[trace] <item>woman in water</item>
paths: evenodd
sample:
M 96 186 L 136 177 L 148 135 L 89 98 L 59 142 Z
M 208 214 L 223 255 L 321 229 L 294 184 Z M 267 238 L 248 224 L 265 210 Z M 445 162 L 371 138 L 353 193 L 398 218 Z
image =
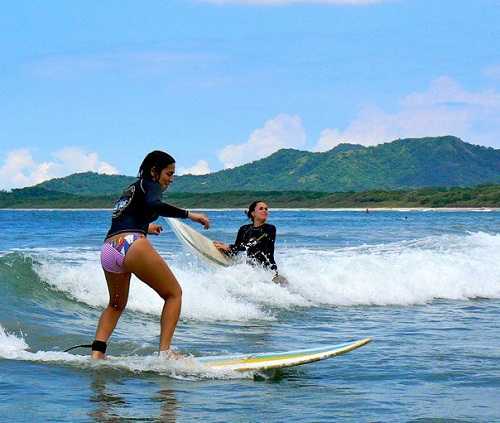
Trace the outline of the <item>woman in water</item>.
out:
M 280 284 L 286 284 L 286 279 L 278 274 L 277 267 L 274 257 L 274 247 L 276 235 L 276 228 L 273 224 L 266 223 L 269 213 L 268 205 L 263 201 L 258 200 L 251 203 L 246 213 L 252 223 L 240 227 L 234 244 L 228 245 L 218 241 L 214 241 L 214 245 L 222 252 L 233 257 L 240 252 L 246 251 L 248 261 L 252 264 L 259 264 L 274 271 L 275 275 L 273 281 Z
M 114 206 L 111 227 L 108 232 L 101 251 L 101 261 L 108 287 L 110 301 L 108 305 L 101 315 L 92 347 L 92 357 L 96 359 L 104 358 L 108 340 L 112 333 L 127 303 L 130 281 L 132 274 L 155 290 L 165 301 L 161 316 L 160 347 L 160 355 L 175 359 L 176 354 L 171 351 L 171 342 L 180 314 L 182 298 L 182 290 L 177 280 L 167 264 L 154 248 L 147 238 L 147 234 L 159 235 L 163 227 L 152 223 L 160 216 L 180 218 L 188 218 L 203 225 L 207 230 L 210 221 L 204 214 L 196 213 L 174 207 L 161 201 L 162 194 L 173 181 L 175 170 L 175 160 L 167 153 L 160 151 L 153 151 L 146 156 L 139 169 L 138 180 L 127 188 Z

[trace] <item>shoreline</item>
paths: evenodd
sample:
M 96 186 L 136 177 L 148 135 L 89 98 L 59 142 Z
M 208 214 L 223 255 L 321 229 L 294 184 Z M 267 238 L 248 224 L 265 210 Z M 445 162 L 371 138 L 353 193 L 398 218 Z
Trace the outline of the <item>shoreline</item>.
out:
M 444 207 L 440 208 L 420 207 L 391 207 L 369 208 L 295 208 L 287 208 L 277 207 L 275 208 L 271 208 L 272 211 L 307 211 L 330 212 L 343 212 L 341 211 L 358 212 L 369 213 L 385 211 L 402 212 L 430 212 L 434 211 L 447 212 L 457 212 L 461 211 L 466 212 L 500 212 L 500 208 L 492 207 Z M 112 208 L 0 208 L 0 211 L 85 211 L 112 211 Z M 247 208 L 203 208 L 187 208 L 191 210 L 206 211 L 245 211 Z

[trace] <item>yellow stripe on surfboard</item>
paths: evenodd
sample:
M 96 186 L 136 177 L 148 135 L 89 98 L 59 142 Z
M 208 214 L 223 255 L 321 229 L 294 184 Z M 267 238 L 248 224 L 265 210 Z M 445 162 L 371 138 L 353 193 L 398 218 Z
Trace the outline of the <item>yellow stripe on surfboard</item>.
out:
M 367 344 L 371 342 L 371 338 L 366 338 L 335 349 L 333 345 L 331 350 L 325 350 L 315 353 L 299 352 L 292 354 L 284 353 L 280 355 L 273 355 L 258 357 L 253 356 L 241 358 L 227 359 L 208 361 L 204 364 L 212 368 L 229 368 L 236 367 L 232 370 L 243 371 L 271 368 L 275 368 L 295 366 L 326 359 L 347 353 Z

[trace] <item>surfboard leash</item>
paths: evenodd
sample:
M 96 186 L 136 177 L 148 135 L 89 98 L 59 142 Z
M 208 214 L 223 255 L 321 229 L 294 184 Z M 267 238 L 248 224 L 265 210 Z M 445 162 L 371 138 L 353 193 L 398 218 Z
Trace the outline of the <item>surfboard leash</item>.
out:
M 68 352 L 74 349 L 79 348 L 92 348 L 92 344 L 83 344 L 79 345 L 73 346 L 63 351 L 64 352 Z
M 103 352 L 101 353 L 105 354 L 107 347 L 107 343 L 103 341 L 95 340 L 94 340 L 92 344 L 83 344 L 74 346 L 64 350 L 64 352 L 68 352 L 74 349 L 79 348 L 91 348 L 93 352 L 94 351 Z

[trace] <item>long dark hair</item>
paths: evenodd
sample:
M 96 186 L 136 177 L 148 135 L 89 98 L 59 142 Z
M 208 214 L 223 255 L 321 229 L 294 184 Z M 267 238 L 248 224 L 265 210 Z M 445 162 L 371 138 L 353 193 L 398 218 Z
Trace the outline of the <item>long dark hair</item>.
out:
M 254 217 L 252 216 L 252 212 L 254 212 L 257 204 L 261 202 L 265 202 L 262 200 L 257 200 L 253 202 L 252 202 L 248 208 L 248 209 L 246 212 L 247 217 L 253 222 L 254 221 Z
M 175 163 L 175 159 L 167 153 L 162 151 L 156 150 L 147 154 L 139 168 L 138 177 L 146 179 L 153 179 L 151 171 L 154 167 L 156 175 L 159 177 L 160 172 L 169 165 Z

